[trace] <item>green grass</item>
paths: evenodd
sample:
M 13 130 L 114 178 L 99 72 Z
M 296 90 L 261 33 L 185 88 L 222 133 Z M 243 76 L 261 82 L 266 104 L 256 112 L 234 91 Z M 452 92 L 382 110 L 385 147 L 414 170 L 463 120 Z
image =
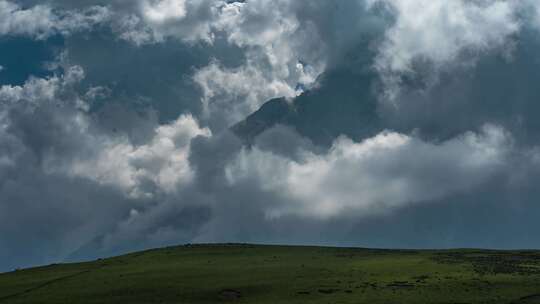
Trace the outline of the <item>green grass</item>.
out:
M 175 247 L 148 251 L 85 263 L 55 265 L 0 274 L 0 303 L 231 303 L 437 303 L 540 303 L 540 252 L 530 251 L 508 252 L 472 250 L 428 251 L 403 251 L 338 248 L 232 245 L 198 245 Z

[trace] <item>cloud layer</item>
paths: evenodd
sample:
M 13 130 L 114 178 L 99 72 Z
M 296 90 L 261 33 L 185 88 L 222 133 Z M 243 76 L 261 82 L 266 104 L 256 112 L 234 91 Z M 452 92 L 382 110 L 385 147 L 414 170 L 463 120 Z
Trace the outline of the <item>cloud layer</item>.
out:
M 299 160 L 295 161 L 256 149 L 241 153 L 236 161 L 226 169 L 228 180 L 233 186 L 241 179 L 258 177 L 264 190 L 276 192 L 286 196 L 285 205 L 269 206 L 268 217 L 279 217 L 289 213 L 326 218 L 339 215 L 345 212 L 357 212 L 362 215 L 383 211 L 411 203 L 429 201 L 478 186 L 503 168 L 512 141 L 499 127 L 485 126 L 480 134 L 468 133 L 454 139 L 438 144 L 432 144 L 398 133 L 384 132 L 358 144 L 346 138 L 338 139 L 326 155 L 307 153 Z
M 172 0 L 102 1 L 4 1 L 0 1 L 0 42 L 9 45 L 31 41 L 43 42 L 53 56 L 41 63 L 40 72 L 26 72 L 24 84 L 14 80 L 0 86 L 0 249 L 0 270 L 67 260 L 87 259 L 152 247 L 189 242 L 248 242 L 405 247 L 540 247 L 534 234 L 540 209 L 536 204 L 540 154 L 536 79 L 540 78 L 538 5 L 533 1 L 490 1 L 358 0 L 345 2 L 280 0 L 218 1 Z M 229 128 L 276 97 L 285 97 L 246 121 L 250 138 L 231 132 Z

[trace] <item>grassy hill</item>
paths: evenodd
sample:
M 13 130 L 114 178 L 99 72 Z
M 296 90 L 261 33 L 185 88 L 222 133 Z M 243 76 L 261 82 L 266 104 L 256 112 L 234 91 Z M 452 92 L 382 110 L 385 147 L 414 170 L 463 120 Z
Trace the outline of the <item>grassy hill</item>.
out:
M 55 265 L 0 274 L 0 303 L 259 303 L 493 303 L 540 303 L 540 251 L 516 251 L 512 252 L 468 250 L 434 251 L 374 250 L 366 249 L 238 245 L 197 245 L 175 247 L 153 250 L 85 263 Z

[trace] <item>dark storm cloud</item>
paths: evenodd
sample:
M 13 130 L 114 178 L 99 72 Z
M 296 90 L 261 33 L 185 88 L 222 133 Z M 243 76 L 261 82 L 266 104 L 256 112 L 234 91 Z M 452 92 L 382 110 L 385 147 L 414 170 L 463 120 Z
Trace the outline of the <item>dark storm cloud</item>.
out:
M 11 270 L 15 267 L 21 267 L 33 265 L 40 265 L 64 259 L 79 247 L 92 240 L 92 235 L 104 233 L 108 230 L 114 228 L 118 220 L 129 216 L 129 207 L 133 202 L 129 201 L 117 190 L 82 179 L 46 174 L 39 170 L 30 167 L 26 168 L 21 165 L 16 172 L 9 173 L 2 176 L 5 180 L 0 187 L 0 193 L 2 200 L 0 207 L 0 217 L 2 221 L 0 243 L 3 249 L 0 255 L 3 261 L 0 269 L 4 271 Z M 89 223 L 88 218 L 94 219 Z
M 57 162 L 61 163 L 92 154 L 93 144 L 88 134 L 78 126 L 76 112 L 71 105 L 60 105 L 41 96 L 35 102 L 42 103 L 33 107 L 30 100 L 19 100 L 10 106 L 3 95 L 2 102 L 0 153 L 2 161 L 0 167 L 0 219 L 0 242 L 2 246 L 2 270 L 6 270 L 10 267 L 41 264 L 62 259 L 71 252 L 91 239 L 92 234 L 106 231 L 115 225 L 119 218 L 128 216 L 128 201 L 119 190 L 84 179 L 72 177 L 47 171 Z M 27 84 L 24 95 L 32 92 L 37 93 L 41 90 L 59 90 L 58 85 L 67 85 L 63 80 L 53 78 L 50 82 Z M 85 221 L 90 216 L 94 221 Z M 3 88 L 4 93 L 8 90 Z
M 540 110 L 536 101 L 540 96 L 540 92 L 534 82 L 539 76 L 540 62 L 535 54 L 540 48 L 540 38 L 537 31 L 525 30 L 519 36 L 510 57 L 500 53 L 489 53 L 479 58 L 473 67 L 455 67 L 443 72 L 434 84 L 425 86 L 404 88 L 397 105 L 386 104 L 381 107 L 383 116 L 389 115 L 386 120 L 396 128 L 407 130 L 418 128 L 428 137 L 448 138 L 467 130 L 473 129 L 487 122 L 498 124 L 512 131 L 513 135 L 521 142 L 535 145 L 539 140 L 537 131 L 539 126 L 536 117 Z

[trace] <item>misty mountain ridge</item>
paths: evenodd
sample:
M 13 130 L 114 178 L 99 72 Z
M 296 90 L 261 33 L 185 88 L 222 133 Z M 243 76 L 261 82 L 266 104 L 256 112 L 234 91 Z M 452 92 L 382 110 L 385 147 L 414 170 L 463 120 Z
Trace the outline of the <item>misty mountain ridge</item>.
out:
M 299 96 L 290 101 L 285 98 L 275 98 L 262 105 L 260 109 L 250 115 L 244 120 L 231 127 L 232 131 L 249 144 L 253 142 L 256 137 L 265 131 L 277 125 L 283 125 L 294 128 L 300 135 L 308 138 L 317 145 L 329 146 L 338 136 L 343 135 L 358 140 L 373 136 L 381 131 L 381 123 L 377 111 L 377 99 L 374 90 L 376 76 L 368 72 L 355 72 L 344 68 L 324 72 L 319 78 L 315 87 L 304 92 Z

